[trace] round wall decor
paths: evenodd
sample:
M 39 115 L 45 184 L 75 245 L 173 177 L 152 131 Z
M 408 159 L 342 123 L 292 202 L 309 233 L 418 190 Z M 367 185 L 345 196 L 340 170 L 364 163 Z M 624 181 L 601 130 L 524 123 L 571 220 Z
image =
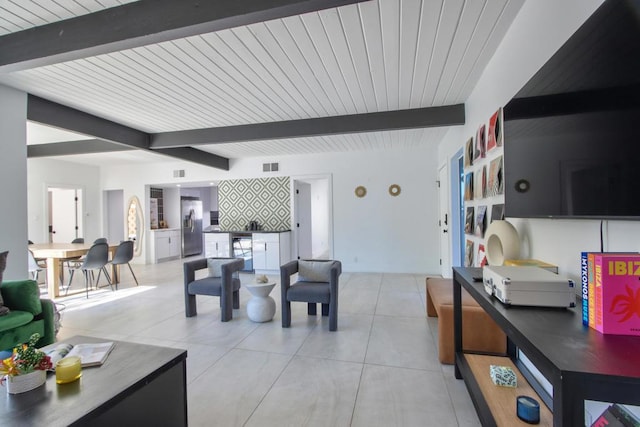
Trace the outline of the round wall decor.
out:
M 365 187 L 363 186 L 357 186 L 355 190 L 355 195 L 360 198 L 364 197 L 366 195 L 367 191 Z
M 401 189 L 399 185 L 395 184 L 394 184 L 390 186 L 388 191 L 391 196 L 397 196 L 401 193 Z

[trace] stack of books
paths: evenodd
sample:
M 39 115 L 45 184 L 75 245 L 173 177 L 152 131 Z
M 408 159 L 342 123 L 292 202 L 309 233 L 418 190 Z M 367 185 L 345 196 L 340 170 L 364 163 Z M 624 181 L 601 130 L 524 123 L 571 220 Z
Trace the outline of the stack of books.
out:
M 640 253 L 613 253 L 583 252 L 581 256 L 582 323 L 604 334 L 633 335 L 640 335 Z

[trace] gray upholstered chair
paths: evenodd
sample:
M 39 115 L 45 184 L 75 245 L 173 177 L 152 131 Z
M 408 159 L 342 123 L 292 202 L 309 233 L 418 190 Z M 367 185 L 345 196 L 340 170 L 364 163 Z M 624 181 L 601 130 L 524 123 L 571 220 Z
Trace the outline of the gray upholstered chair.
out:
M 239 309 L 239 291 L 241 284 L 237 273 L 244 267 L 244 259 L 240 258 L 202 258 L 184 263 L 184 282 L 185 304 L 185 313 L 186 317 L 191 317 L 197 315 L 196 295 L 208 295 L 220 297 L 221 316 L 221 321 L 225 322 L 232 319 L 232 308 Z M 197 270 L 208 269 L 210 274 L 207 277 L 195 280 L 195 274 Z
M 339 277 L 341 273 L 341 262 L 334 260 L 296 260 L 281 266 L 281 291 L 282 327 L 290 327 L 291 321 L 291 301 L 308 302 L 308 315 L 316 315 L 316 303 L 322 304 L 322 316 L 329 316 L 329 331 L 337 331 L 338 309 L 338 299 Z M 291 284 L 291 275 L 298 273 L 297 282 Z

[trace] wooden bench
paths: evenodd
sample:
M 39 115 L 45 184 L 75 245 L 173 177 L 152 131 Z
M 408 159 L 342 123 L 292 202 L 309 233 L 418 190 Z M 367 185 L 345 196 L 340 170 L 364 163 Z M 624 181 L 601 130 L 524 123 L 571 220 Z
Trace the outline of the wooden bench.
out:
M 506 337 L 504 333 L 468 293 L 462 288 L 463 332 L 463 349 L 472 351 L 502 354 L 506 353 Z M 438 339 L 439 359 L 442 364 L 454 364 L 453 283 L 452 279 L 429 277 L 426 281 L 426 300 L 427 316 L 432 317 L 438 317 Z

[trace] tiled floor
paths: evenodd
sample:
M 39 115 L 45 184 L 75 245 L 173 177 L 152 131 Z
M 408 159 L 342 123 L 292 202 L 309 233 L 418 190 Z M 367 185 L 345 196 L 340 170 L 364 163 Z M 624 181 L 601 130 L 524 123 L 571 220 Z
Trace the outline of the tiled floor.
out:
M 425 317 L 424 277 L 419 275 L 343 273 L 340 281 L 338 332 L 328 332 L 328 318 L 307 316 L 305 303 L 292 303 L 292 327 L 283 330 L 280 320 L 279 285 L 271 293 L 276 301 L 277 311 L 274 321 L 260 324 L 251 322 L 246 316 L 246 304 L 251 295 L 245 289 L 241 290 L 241 309 L 233 311 L 233 321 L 220 323 L 219 299 L 215 297 L 198 297 L 198 316 L 185 318 L 181 260 L 154 265 L 133 265 L 141 286 L 136 287 L 127 269 L 123 270 L 120 290 L 112 293 L 108 287 L 92 292 L 87 301 L 82 293 L 58 300 L 65 303 L 59 340 L 75 335 L 85 335 L 187 349 L 188 399 L 189 425 L 197 426 L 478 426 L 479 422 L 463 382 L 453 378 L 453 368 L 438 363 L 435 337 L 437 320 Z M 70 290 L 82 290 L 84 284 L 80 275 Z M 244 274 L 240 277 L 245 284 L 253 281 L 253 275 Z M 276 274 L 269 277 L 278 282 Z

